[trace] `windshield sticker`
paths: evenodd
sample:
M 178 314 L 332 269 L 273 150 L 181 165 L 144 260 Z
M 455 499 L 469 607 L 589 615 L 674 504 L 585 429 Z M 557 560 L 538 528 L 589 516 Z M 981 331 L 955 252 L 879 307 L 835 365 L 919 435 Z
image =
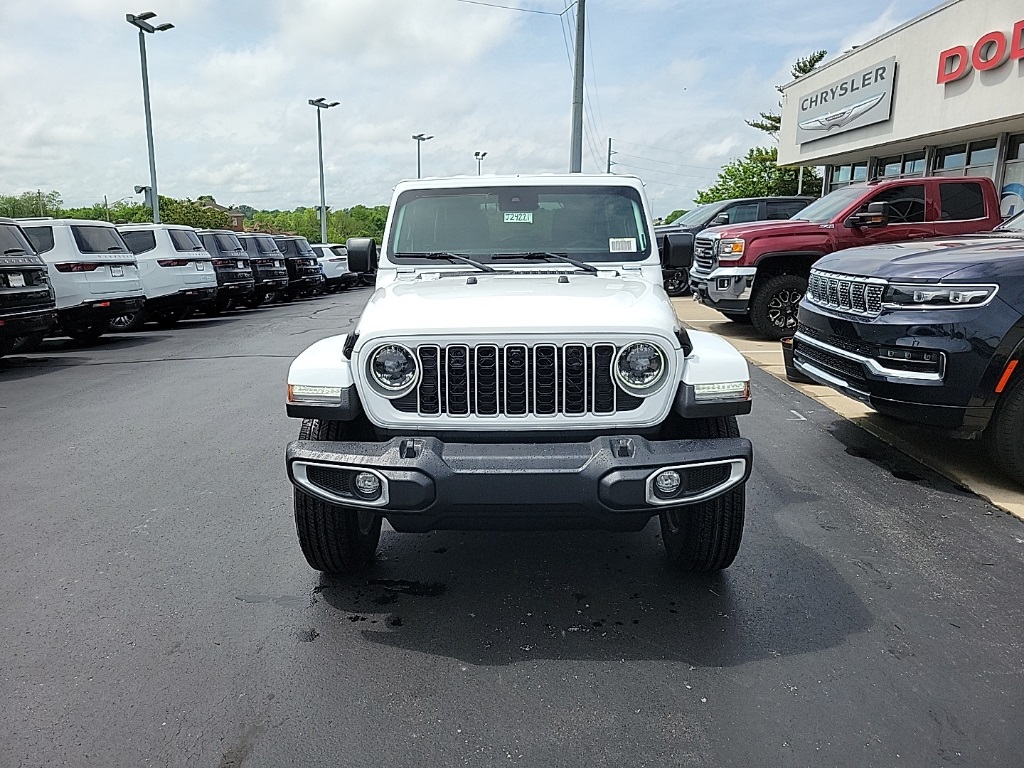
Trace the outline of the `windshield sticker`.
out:
M 637 252 L 636 238 L 609 238 L 609 251 L 613 253 L 622 253 L 624 252 L 633 253 Z
M 533 224 L 533 212 L 504 212 L 504 223 L 522 223 Z

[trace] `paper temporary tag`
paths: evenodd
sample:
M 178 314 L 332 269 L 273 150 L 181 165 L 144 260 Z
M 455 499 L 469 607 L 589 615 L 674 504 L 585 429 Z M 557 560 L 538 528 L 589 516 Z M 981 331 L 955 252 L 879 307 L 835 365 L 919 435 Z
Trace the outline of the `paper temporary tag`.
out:
M 634 253 L 637 251 L 636 240 L 635 238 L 609 238 L 609 251 L 613 253 L 622 252 Z
M 504 223 L 524 223 L 533 224 L 533 212 L 504 212 Z

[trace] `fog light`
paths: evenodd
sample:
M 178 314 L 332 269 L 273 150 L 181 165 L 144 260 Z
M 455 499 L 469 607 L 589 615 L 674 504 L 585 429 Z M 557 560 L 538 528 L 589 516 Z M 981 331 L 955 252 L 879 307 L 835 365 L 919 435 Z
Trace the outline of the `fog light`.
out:
M 655 477 L 654 484 L 659 495 L 668 496 L 674 495 L 679 489 L 681 485 L 681 479 L 679 473 L 674 470 L 667 470 L 660 473 Z
M 380 495 L 381 487 L 381 482 L 377 476 L 368 472 L 360 472 L 355 477 L 354 483 L 356 490 L 361 496 L 369 498 L 374 498 Z

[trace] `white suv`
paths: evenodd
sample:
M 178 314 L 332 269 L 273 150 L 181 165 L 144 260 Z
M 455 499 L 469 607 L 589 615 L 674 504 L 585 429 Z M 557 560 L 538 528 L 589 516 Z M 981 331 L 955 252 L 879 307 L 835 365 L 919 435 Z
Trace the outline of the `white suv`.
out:
M 356 273 L 349 271 L 346 245 L 332 243 L 330 244 L 315 244 L 311 246 L 316 255 L 325 277 L 325 289 L 330 293 L 355 285 L 360 278 Z
M 112 329 L 125 331 L 137 329 L 147 320 L 153 320 L 163 327 L 172 326 L 184 317 L 187 310 L 205 302 L 214 302 L 217 290 L 217 278 L 212 258 L 193 228 L 180 225 L 150 224 L 133 224 L 118 226 L 123 238 L 136 256 L 146 295 L 146 306 L 143 312 L 121 315 L 111 322 Z
M 143 308 L 145 297 L 135 257 L 123 241 L 114 225 L 104 221 L 69 219 L 31 218 L 18 221 L 37 253 L 46 261 L 49 280 L 55 292 L 59 326 L 64 333 L 80 342 L 94 341 L 107 330 L 111 318 L 126 313 L 140 312 Z
M 635 177 L 574 175 L 429 179 L 399 183 L 390 208 L 374 295 L 351 331 L 320 340 L 297 357 L 289 370 L 287 413 L 304 421 L 286 456 L 299 544 L 309 565 L 325 572 L 355 571 L 372 565 L 384 518 L 400 533 L 437 529 L 600 529 L 639 532 L 657 515 L 670 561 L 684 570 L 711 571 L 729 567 L 740 546 L 753 448 L 739 433 L 736 416 L 750 411 L 749 371 L 743 357 L 721 337 L 683 328 L 662 285 L 661 265 L 643 184 Z M 359 237 L 346 243 L 351 270 L 367 273 L 376 260 L 374 240 Z

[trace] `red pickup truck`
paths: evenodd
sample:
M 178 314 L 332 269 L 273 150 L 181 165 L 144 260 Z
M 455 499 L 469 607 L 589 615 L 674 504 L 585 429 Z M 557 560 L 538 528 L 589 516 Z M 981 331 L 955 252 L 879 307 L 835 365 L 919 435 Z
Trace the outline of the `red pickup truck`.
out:
M 988 231 L 1001 224 L 999 195 L 992 181 L 986 177 L 926 177 L 918 178 L 877 180 L 840 188 L 810 204 L 789 220 L 720 226 L 704 230 L 696 237 L 689 283 L 696 299 L 738 322 L 750 322 L 762 337 L 776 339 L 794 335 L 797 324 L 797 308 L 806 289 L 811 266 L 823 255 L 848 248 Z

